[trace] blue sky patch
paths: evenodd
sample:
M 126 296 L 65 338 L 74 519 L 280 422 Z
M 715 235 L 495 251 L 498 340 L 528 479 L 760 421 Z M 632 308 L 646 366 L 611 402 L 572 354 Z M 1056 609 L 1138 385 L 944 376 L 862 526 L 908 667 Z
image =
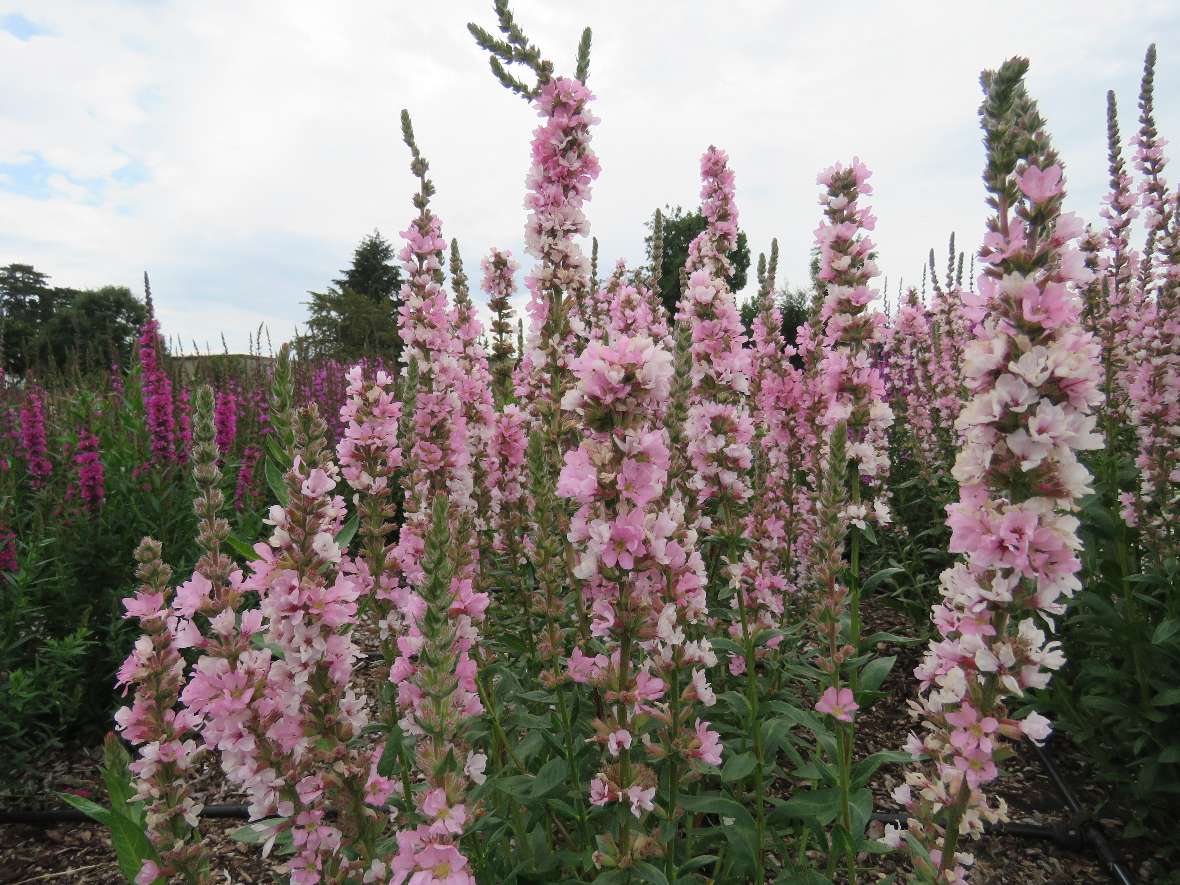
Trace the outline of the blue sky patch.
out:
M 59 171 L 49 164 L 38 154 L 34 154 L 21 163 L 0 164 L 0 172 L 4 177 L 0 182 L 0 189 L 22 196 L 38 199 L 50 199 L 57 194 L 48 183 L 49 177 Z
M 78 197 L 77 188 L 82 188 L 86 191 L 82 198 L 86 203 L 97 204 L 104 202 L 108 186 L 112 181 L 123 186 L 132 186 L 144 183 L 151 178 L 146 166 L 138 160 L 128 157 L 126 163 L 106 177 L 80 178 L 70 174 L 64 169 L 49 163 L 38 153 L 33 153 L 20 163 L 0 163 L 0 190 L 33 199 L 44 200 Z M 67 187 L 57 186 L 51 181 L 56 175 L 69 183 Z
M 0 30 L 15 36 L 18 40 L 27 41 L 36 36 L 47 35 L 49 31 L 19 13 L 11 13 L 0 18 Z

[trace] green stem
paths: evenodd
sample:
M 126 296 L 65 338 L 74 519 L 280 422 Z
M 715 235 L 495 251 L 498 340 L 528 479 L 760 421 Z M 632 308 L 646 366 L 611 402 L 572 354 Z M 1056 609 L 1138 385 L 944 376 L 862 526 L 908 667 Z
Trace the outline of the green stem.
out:
M 489 719 L 493 728 L 493 736 L 498 749 L 506 755 L 518 773 L 523 774 L 529 773 L 513 750 L 501 723 L 497 709 L 491 701 L 490 694 L 482 679 L 477 677 L 476 684 L 481 703 L 489 715 Z M 568 844 L 570 841 L 569 834 L 551 809 L 547 808 L 550 819 Z M 513 802 L 514 811 L 519 814 L 518 803 Z M 477 669 L 482 667 L 477 656 Z
M 556 689 L 559 707 L 559 713 L 563 728 L 566 752 L 569 769 L 571 788 L 574 795 L 580 827 L 585 845 L 589 845 L 592 840 L 587 818 L 584 791 L 577 771 L 575 746 L 573 740 L 573 731 L 567 703 L 560 684 Z
M 851 727 L 840 723 L 838 731 L 839 779 L 841 825 L 847 835 L 848 843 L 848 852 L 846 856 L 849 883 L 856 884 L 855 852 L 852 847 L 853 840 L 850 796 L 851 790 L 850 775 L 853 738 Z M 831 856 L 835 859 L 835 853 Z
M 674 746 L 674 740 L 679 731 L 680 697 L 679 674 L 679 659 L 680 655 L 678 649 L 671 675 L 670 712 L 671 719 L 668 730 L 668 771 L 669 783 L 667 808 L 668 818 L 672 828 L 665 850 L 665 873 L 670 882 L 674 880 L 676 864 L 678 823 L 677 810 L 679 783 L 678 759 Z
M 937 873 L 937 878 L 943 878 L 945 872 L 953 867 L 959 832 L 959 825 L 970 798 L 970 788 L 964 778 L 954 802 L 948 810 L 948 816 L 944 834 L 944 841 L 941 860 Z
M 764 778 L 762 756 L 761 724 L 759 712 L 759 698 L 754 641 L 750 628 L 748 613 L 745 605 L 743 588 L 739 586 L 736 591 L 740 616 L 747 677 L 746 696 L 750 714 L 748 726 L 755 759 L 753 774 L 756 805 L 757 848 L 755 857 L 756 881 L 761 882 L 765 880 L 763 847 L 765 842 Z M 727 564 L 736 561 L 736 544 L 731 530 L 728 547 Z
M 620 649 L 620 659 L 618 693 L 619 697 L 616 714 L 620 728 L 628 730 L 626 703 L 624 697 L 626 692 L 631 649 L 631 632 L 629 627 L 624 629 Z M 631 812 L 622 801 L 619 851 L 630 854 L 629 837 Z M 624 790 L 631 785 L 630 748 L 620 747 L 620 787 Z
M 848 582 L 850 594 L 850 643 L 855 657 L 859 655 L 862 631 L 860 604 L 861 597 L 860 566 L 860 546 L 861 532 L 853 526 L 850 541 L 850 569 Z M 853 506 L 859 505 L 861 501 L 861 491 L 859 473 L 854 461 L 851 468 L 851 499 Z M 849 675 L 850 688 L 856 693 L 859 672 L 854 668 Z

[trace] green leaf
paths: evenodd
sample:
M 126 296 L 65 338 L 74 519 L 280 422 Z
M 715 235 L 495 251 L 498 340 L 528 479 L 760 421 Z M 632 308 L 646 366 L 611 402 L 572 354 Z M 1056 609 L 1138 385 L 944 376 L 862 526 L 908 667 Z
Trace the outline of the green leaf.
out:
M 1180 620 L 1174 619 L 1166 619 L 1157 625 L 1153 633 L 1151 641 L 1153 645 L 1160 645 L 1165 643 L 1180 631 Z
M 868 781 L 881 765 L 893 763 L 907 763 L 911 761 L 911 757 L 909 753 L 901 751 L 879 751 L 855 763 L 852 770 L 852 786 L 860 786 L 868 782 Z
M 832 880 L 814 870 L 806 869 L 793 869 L 783 871 L 775 881 L 774 885 L 832 885 Z
M 264 471 L 268 485 L 277 502 L 285 508 L 289 503 L 288 492 L 285 480 L 283 474 L 273 461 L 268 459 L 265 464 Z
M 714 794 L 692 796 L 685 796 L 680 799 L 681 806 L 687 811 L 714 814 L 724 818 L 733 818 L 733 824 L 721 827 L 736 858 L 746 866 L 751 866 L 757 851 L 757 834 L 753 819 L 749 811 L 742 805 L 728 798 Z
M 752 753 L 748 752 L 729 756 L 726 760 L 722 769 L 721 778 L 723 782 L 731 782 L 743 779 L 752 773 L 756 766 L 756 759 Z
M 779 751 L 785 751 L 793 745 L 793 740 L 790 732 L 794 723 L 782 717 L 764 720 L 762 726 L 763 745 L 769 753 L 771 758 Z
M 286 454 L 275 439 L 273 435 L 267 437 L 265 445 L 266 452 L 275 463 L 283 463 L 288 459 Z
M 896 661 L 896 657 L 890 656 L 875 659 L 862 669 L 858 686 L 858 691 L 868 692 L 877 690 L 882 684 Z
M 771 709 L 781 714 L 788 720 L 809 730 L 820 739 L 832 739 L 831 733 L 819 718 L 811 711 L 804 710 L 782 701 L 771 701 L 767 706 Z
M 57 792 L 58 798 L 70 805 L 78 811 L 86 815 L 102 825 L 110 827 L 112 818 L 115 816 L 112 811 L 101 806 L 89 799 L 71 793 Z
M 1180 763 L 1180 744 L 1173 744 L 1162 751 L 1158 758 L 1159 763 L 1164 764 L 1171 764 Z
M 794 794 L 773 812 L 773 816 L 815 822 L 824 826 L 834 821 L 840 812 L 840 791 L 835 788 L 816 789 Z
M 870 790 L 862 788 L 854 793 L 850 798 L 850 807 L 853 831 L 851 835 L 854 848 L 859 849 L 864 840 L 865 831 L 872 816 L 872 809 L 873 797 Z
M 684 873 L 695 871 L 718 861 L 718 855 L 706 854 L 694 857 L 680 866 L 677 871 L 677 879 Z
M 717 697 L 727 703 L 739 718 L 742 721 L 748 721 L 751 713 L 749 703 L 744 694 L 736 691 L 727 691 Z
M 534 691 L 519 692 L 514 695 L 520 699 L 547 704 L 552 704 L 557 702 L 557 697 L 554 692 L 542 690 L 532 690 Z
M 567 780 L 569 771 L 568 761 L 562 758 L 554 758 L 549 761 L 539 770 L 533 783 L 532 795 L 536 798 L 542 798 L 552 792 Z
M 716 651 L 723 651 L 731 653 L 739 657 L 744 657 L 745 651 L 741 645 L 734 641 L 723 637 L 713 637 L 709 639 L 711 647 Z
M 653 885 L 669 885 L 668 880 L 664 873 L 651 863 L 646 861 L 638 861 L 633 865 L 633 869 L 640 879 Z
M 1168 706 L 1180 704 L 1180 687 L 1176 687 L 1160 692 L 1153 698 L 1152 702 L 1154 706 Z
M 875 632 L 862 640 L 862 645 L 867 647 L 875 645 L 882 642 L 900 644 L 913 644 L 921 641 L 917 638 L 911 637 L 907 637 L 889 632 Z
M 534 779 L 527 775 L 512 775 L 495 779 L 495 787 L 502 792 L 519 799 L 527 799 L 531 797 Z
M 158 855 L 151 844 L 143 827 L 127 817 L 113 814 L 110 825 L 112 842 L 120 869 L 130 883 L 135 880 L 145 860 L 157 859 Z M 161 877 L 155 881 L 162 884 L 166 881 Z
M 897 574 L 904 572 L 904 569 L 897 567 L 888 567 L 880 570 L 865 580 L 861 586 L 861 592 L 862 596 L 872 592 L 879 584 Z
M 129 767 L 131 759 L 122 742 L 115 734 L 110 733 L 104 741 L 104 763 L 101 770 L 111 804 L 111 812 L 133 818 L 137 823 L 142 822 L 142 803 L 138 809 L 130 806 L 134 795 Z
M 226 540 L 228 544 L 236 553 L 247 561 L 253 561 L 260 558 L 258 553 L 254 550 L 252 546 L 242 539 L 231 533 Z
M 359 515 L 354 513 L 344 524 L 339 532 L 335 536 L 334 540 L 341 550 L 346 550 L 357 532 L 359 524 Z
M 377 770 L 380 777 L 390 777 L 396 770 L 399 760 L 399 749 L 403 736 L 402 730 L 398 724 L 394 723 L 387 733 L 381 756 L 378 761 Z

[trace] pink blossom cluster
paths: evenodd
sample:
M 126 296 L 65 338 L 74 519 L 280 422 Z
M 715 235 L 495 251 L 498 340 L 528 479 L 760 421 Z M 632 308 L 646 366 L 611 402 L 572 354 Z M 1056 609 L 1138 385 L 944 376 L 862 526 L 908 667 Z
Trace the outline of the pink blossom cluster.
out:
M 150 885 L 162 876 L 197 873 L 202 866 L 203 850 L 191 836 L 198 824 L 202 806 L 189 794 L 187 776 L 201 754 L 193 734 L 201 718 L 191 710 L 176 707 L 185 675 L 185 664 L 180 651 L 191 644 L 192 624 L 173 614 L 174 591 L 167 585 L 172 572 L 162 561 L 160 543 L 146 538 L 135 552 L 141 584 L 133 596 L 122 601 L 128 618 L 136 618 L 142 632 L 117 674 L 117 686 L 134 689 L 131 705 L 118 709 L 115 719 L 117 729 L 137 750 L 137 757 L 131 764 L 136 798 L 146 803 L 146 828 L 159 854 L 159 862 L 148 860 L 137 875 L 136 885 Z
M 27 394 L 20 410 L 20 441 L 30 486 L 34 489 L 41 488 L 52 473 L 53 465 L 49 457 L 45 420 L 45 407 L 44 394 L 40 389 L 32 388 Z
M 691 242 L 684 272 L 690 276 L 695 270 L 704 269 L 719 277 L 727 277 L 732 271 L 732 263 L 727 255 L 736 248 L 738 233 L 738 215 L 735 202 L 735 180 L 733 171 L 729 168 L 727 153 L 711 145 L 701 159 L 700 172 L 702 181 L 701 200 L 701 212 L 707 223 L 707 230 Z
M 172 382 L 162 363 L 160 334 L 158 322 L 151 313 L 142 328 L 139 337 L 140 379 L 142 400 L 147 419 L 153 463 L 165 464 L 177 461 L 176 420 L 174 406 Z
M 474 511 L 471 459 L 464 408 L 457 387 L 462 374 L 446 290 L 441 284 L 444 242 L 439 219 L 426 208 L 402 235 L 406 243 L 400 255 L 407 277 L 402 287 L 402 302 L 399 313 L 399 328 L 404 346 L 402 360 L 416 369 L 417 385 L 414 395 L 411 438 L 403 441 L 405 517 L 395 554 L 397 565 L 411 587 L 423 580 L 420 558 L 429 517 L 429 502 L 438 494 L 446 494 L 460 510 Z
M 546 82 L 533 102 L 545 123 L 533 132 L 532 165 L 527 177 L 525 206 L 529 213 L 525 231 L 526 252 L 539 263 L 526 279 L 528 291 L 529 339 L 517 371 L 517 394 L 536 416 L 537 410 L 556 409 L 568 380 L 568 364 L 578 351 L 577 337 L 586 333 L 579 327 L 583 303 L 589 296 L 589 267 L 586 257 L 573 238 L 587 235 L 589 227 L 583 208 L 599 170 L 598 158 L 590 147 L 590 127 L 597 122 L 588 106 L 594 95 L 577 79 L 558 77 Z
M 998 776 L 997 764 L 1011 753 L 1003 738 L 1045 739 L 1049 723 L 1036 713 L 1016 722 L 1008 713 L 1007 700 L 1044 686 L 1065 660 L 1057 643 L 1048 641 L 1035 616 L 1055 617 L 1064 611 L 1063 599 L 1079 589 L 1078 520 L 1072 512 L 1089 489 L 1089 475 L 1075 453 L 1102 447 L 1091 411 L 1100 400 L 1097 344 L 1079 326 L 1080 304 L 1077 289 L 1092 277 L 1072 243 L 1083 230 L 1079 220 L 1060 211 L 1063 194 L 1062 170 L 1042 133 L 1021 143 L 1044 145 L 1045 155 L 1027 157 L 1011 172 L 989 166 L 987 182 L 993 194 L 1003 193 L 980 252 L 986 268 L 979 278 L 979 293 L 967 298 L 975 339 L 966 347 L 964 377 L 971 396 L 956 422 L 963 441 L 953 472 L 960 485 L 960 502 L 949 506 L 950 550 L 964 558 L 941 575 L 942 600 L 932 616 L 941 638 L 933 641 L 916 673 L 920 695 L 913 708 L 923 721 L 924 734 L 911 736 L 906 749 L 931 761 L 911 771 L 893 796 L 908 809 L 910 832 L 929 848 L 936 881 L 963 882 L 971 855 L 954 851 L 959 833 L 979 835 L 983 822 L 1004 818 L 1004 804 L 989 805 L 983 789 Z M 1021 124 L 987 117 L 985 127 Z M 885 841 L 897 845 L 901 834 L 890 828 Z
M 490 367 L 493 377 L 493 389 L 500 401 L 507 399 L 512 389 L 512 376 L 515 365 L 515 358 L 512 338 L 513 334 L 511 299 L 515 293 L 515 274 L 520 265 L 512 258 L 511 252 L 493 247 L 481 263 L 483 274 L 481 288 L 489 296 L 488 307 L 493 317 L 490 329 L 493 338 L 490 360 Z
M 256 445 L 246 445 L 242 453 L 235 484 L 234 503 L 234 510 L 240 513 L 252 504 L 257 495 L 257 489 L 255 483 L 255 472 L 263 451 Z
M 397 434 L 403 405 L 397 400 L 395 380 L 383 369 L 377 369 L 373 381 L 367 383 L 362 366 L 357 365 L 348 370 L 347 398 L 340 415 L 344 430 L 335 450 L 343 477 L 354 492 L 353 500 L 360 522 L 359 533 L 364 543 L 364 553 L 376 598 L 388 601 L 395 598 L 396 579 L 388 570 L 390 552 L 385 538 L 392 528 L 396 472 L 404 462 Z
M 326 459 L 313 468 L 298 459 L 286 478 L 288 505 L 272 507 L 266 522 L 274 528 L 268 543 L 257 545 L 249 576 L 231 572 L 227 585 L 217 586 L 200 571 L 178 589 L 172 609 L 189 624 L 190 643 L 203 651 L 180 698 L 199 719 L 204 744 L 219 752 L 228 779 L 249 793 L 253 818 L 274 814 L 280 819 L 267 834 L 269 841 L 288 830 L 297 851 L 290 865 L 292 883 L 306 885 L 364 871 L 366 856 L 351 860 L 340 852 L 341 844 L 367 838 L 381 823 L 380 810 L 394 785 L 376 773 L 372 750 L 353 744 L 369 721 L 364 703 L 349 686 L 358 652 L 351 636 L 359 598 L 369 591 L 367 570 L 342 552 L 334 539 L 345 514 L 344 499 L 334 494 L 338 468 Z M 260 608 L 236 611 L 246 590 L 258 593 Z M 331 821 L 328 808 L 349 809 Z
M 648 337 L 668 350 L 673 346 L 665 310 L 662 304 L 641 278 L 627 279 L 625 265 L 621 259 L 605 290 L 608 295 L 606 336 Z
M 797 545 L 801 519 L 797 479 L 804 463 L 800 436 L 792 425 L 802 397 L 802 374 L 790 360 L 796 351 L 783 340 L 781 314 L 774 300 L 773 282 L 769 278 L 758 296 L 758 311 L 753 320 L 752 391 L 750 396 L 756 428 L 753 504 L 745 520 L 745 535 L 752 544 L 743 557 L 742 601 L 746 615 L 745 625 L 737 621 L 730 625 L 730 635 L 741 641 L 743 629 L 750 635 L 784 626 L 788 600 L 796 588 L 794 563 L 799 551 Z M 746 658 L 732 654 L 729 667 L 736 676 L 746 669 Z M 781 636 L 774 636 L 765 648 L 776 648 L 781 642 Z
M 15 571 L 19 566 L 16 549 L 16 536 L 7 526 L 0 524 L 0 573 Z
M 574 574 L 581 584 L 597 646 L 578 645 L 567 662 L 571 679 L 597 687 L 606 703 L 593 738 L 603 749 L 603 765 L 589 786 L 592 805 L 622 804 L 630 816 L 642 821 L 654 808 L 657 776 L 649 764 L 664 760 L 671 765 L 720 764 L 719 737 L 696 712 L 697 704 L 709 706 L 716 701 L 705 671 L 717 662 L 707 640 L 688 640 L 687 633 L 705 614 L 705 568 L 696 546 L 696 532 L 685 524 L 683 505 L 665 496 L 669 458 L 666 431 L 655 429 L 655 419 L 670 393 L 672 374 L 671 355 L 648 338 L 617 336 L 608 343 L 591 342 L 572 365 L 578 384 L 563 397 L 563 409 L 580 417 L 588 431 L 578 448 L 568 453 L 557 486 L 558 494 L 579 504 L 568 534 L 576 555 Z M 632 832 L 624 821 L 619 840 L 599 852 L 598 862 L 614 866 L 623 858 L 640 859 L 660 850 L 648 835 Z M 648 762 L 637 761 L 642 748 Z
M 490 506 L 489 519 L 493 537 L 493 548 L 498 552 L 508 553 L 510 560 L 518 564 L 523 552 L 521 545 L 525 521 L 526 454 L 528 430 L 527 414 L 517 405 L 510 402 L 495 414 L 492 435 L 489 442 L 487 480 L 490 491 Z
M 962 371 L 964 349 L 970 338 L 970 329 L 963 312 L 964 294 L 957 277 L 952 280 L 949 267 L 945 285 L 939 285 L 934 273 L 934 302 L 929 314 L 929 380 L 936 426 L 953 427 L 966 397 Z M 940 460 L 946 462 L 954 460 L 953 441 L 944 433 L 945 441 L 940 439 Z M 952 256 L 954 240 L 952 236 Z
M 1126 392 L 1121 382 L 1126 380 L 1131 350 L 1129 334 L 1133 318 L 1139 314 L 1141 296 L 1135 274 L 1141 259 L 1130 243 L 1130 227 L 1138 215 L 1138 197 L 1132 190 L 1132 180 L 1123 157 L 1117 119 L 1117 107 L 1113 91 L 1108 93 L 1108 146 L 1110 190 L 1099 213 L 1106 223 L 1103 238 L 1105 252 L 1101 257 L 1101 274 L 1096 284 L 1106 281 L 1107 287 L 1095 301 L 1096 308 L 1089 319 L 1088 327 L 1101 343 L 1103 363 L 1107 376 L 1104 380 L 1104 410 L 1111 421 L 1126 418 Z
M 847 454 L 860 478 L 860 488 L 854 488 L 849 510 L 850 521 L 887 524 L 890 520 L 883 483 L 888 466 L 886 433 L 894 418 L 885 398 L 884 382 L 873 351 L 882 342 L 884 319 L 879 312 L 868 308 L 878 295 L 870 283 L 879 272 L 872 256 L 875 245 L 866 232 L 874 230 L 876 219 L 861 198 L 872 193 L 869 169 L 856 158 L 850 166 L 837 163 L 820 173 L 816 180 L 824 189 L 819 198 L 825 217 L 815 233 L 820 259 L 819 279 L 826 284 L 826 297 L 820 314 L 824 322 L 825 353 L 819 369 L 820 386 L 826 398 L 826 408 L 820 419 L 829 434 L 842 422 L 847 432 Z
M 1175 441 L 1180 437 L 1180 208 L 1176 191 L 1169 192 L 1162 174 L 1166 166 L 1165 141 L 1157 134 L 1153 109 L 1153 78 L 1155 54 L 1153 45 L 1148 52 L 1140 98 L 1140 128 L 1133 140 L 1135 163 L 1143 179 L 1140 185 L 1140 205 L 1148 242 L 1139 265 L 1137 297 L 1132 296 L 1133 312 L 1128 339 L 1134 342 L 1121 378 L 1129 401 L 1129 417 L 1136 434 L 1138 483 L 1133 492 L 1122 493 L 1124 520 L 1138 528 L 1145 547 L 1158 562 L 1180 552 L 1180 531 L 1176 530 L 1174 514 L 1180 505 L 1180 454 Z M 1111 328 L 1104 341 L 1119 330 Z
M 434 517 L 423 555 L 424 578 L 417 594 L 411 595 L 407 628 L 397 639 L 398 656 L 389 674 L 396 687 L 398 708 L 402 711 L 401 728 L 416 739 L 416 768 L 426 783 L 415 799 L 420 824 L 398 831 L 398 853 L 388 863 L 392 883 L 445 881 L 474 884 L 475 880 L 466 869 L 467 861 L 456 844 L 476 812 L 465 799 L 469 786 L 484 782 L 487 756 L 468 748 L 461 737 L 472 720 L 483 713 L 477 682 L 477 626 L 484 618 L 490 600 L 487 594 L 474 591 L 470 576 L 455 580 L 456 575 L 471 574 L 462 567 L 471 548 L 464 541 L 462 529 L 452 545 L 447 543 L 454 524 L 446 498 L 435 499 Z M 374 869 L 383 873 L 383 862 Z
M 429 882 L 440 868 L 448 871 L 441 881 L 474 882 L 463 869 L 467 862 L 455 845 L 472 815 L 464 799 L 469 783 L 482 781 L 485 756 L 466 752 L 461 737 L 469 722 L 483 713 L 476 680 L 480 625 L 491 599 L 479 589 L 479 561 L 491 503 L 487 478 L 493 469 L 489 453 L 496 431 L 489 362 L 479 339 L 483 332 L 469 297 L 456 243 L 452 243 L 452 279 L 456 304 L 449 310 L 442 278 L 444 244 L 439 219 L 429 211 L 426 164 L 408 136 L 422 190 L 414 200 L 420 214 L 403 234 L 402 262 L 407 274 L 400 317 L 407 382 L 414 381 L 412 422 L 402 440 L 404 520 L 394 554 L 404 584 L 393 591 L 390 627 L 395 633 L 396 655 L 387 677 L 395 687 L 401 729 L 416 739 L 415 765 L 426 786 L 416 795 L 418 826 L 403 828 L 398 835 L 398 854 L 374 873 L 392 873 L 392 882 Z M 465 759 L 463 770 L 453 771 L 447 759 Z M 387 421 L 387 434 L 395 433 L 394 421 Z
M 78 472 L 77 478 L 79 494 L 85 507 L 92 511 L 99 509 L 105 500 L 105 473 L 98 438 L 89 429 L 82 429 L 78 435 L 78 441 L 73 460 Z
M 471 466 L 472 500 L 471 508 L 475 517 L 473 528 L 475 535 L 472 542 L 477 550 L 484 539 L 489 538 L 490 487 L 487 480 L 489 448 L 495 421 L 495 409 L 488 355 L 481 341 L 484 329 L 468 292 L 456 241 L 452 240 L 452 286 L 455 295 L 451 318 L 451 336 L 456 360 L 452 383 L 461 408 L 466 434 L 467 459 Z M 475 564 L 478 571 L 478 554 Z
M 942 354 L 934 352 L 932 318 L 918 299 L 918 291 L 911 286 L 888 332 L 888 382 L 891 410 L 899 417 L 907 449 L 904 455 L 929 482 L 940 464 L 941 447 L 936 428 L 938 413 L 935 399 L 934 370 L 942 361 Z
M 738 309 L 725 279 L 731 268 L 727 254 L 736 242 L 737 211 L 734 199 L 734 179 L 724 152 L 711 146 L 701 158 L 702 208 L 709 225 L 691 243 L 685 269 L 688 279 L 676 319 L 691 328 L 691 390 L 685 430 L 688 456 L 693 471 L 687 486 L 697 505 L 738 506 L 751 495 L 748 474 L 752 461 L 753 426 L 746 402 L 750 389 L 750 366 Z
M 216 444 L 223 456 L 232 451 L 237 435 L 238 410 L 239 406 L 237 393 L 231 388 L 227 388 L 217 391 L 215 410 Z
M 604 285 L 597 280 L 597 239 L 593 243 L 591 267 L 592 272 L 591 283 L 586 297 L 581 304 L 580 325 L 588 339 L 606 340 L 610 318 L 610 305 L 615 293 L 622 282 L 626 271 L 625 261 L 620 259 Z

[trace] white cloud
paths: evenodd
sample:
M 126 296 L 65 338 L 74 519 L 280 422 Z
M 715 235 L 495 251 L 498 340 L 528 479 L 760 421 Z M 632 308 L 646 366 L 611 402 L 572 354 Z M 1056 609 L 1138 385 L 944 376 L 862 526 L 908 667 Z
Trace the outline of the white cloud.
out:
M 90 192 L 88 188 L 83 185 L 75 183 L 65 176 L 59 173 L 55 173 L 47 176 L 47 184 L 51 189 L 67 199 L 73 201 L 80 201 L 86 198 Z
M 411 218 L 408 158 L 400 140 L 398 111 L 409 108 L 436 184 L 445 236 L 459 236 L 471 278 L 478 281 L 478 259 L 494 243 L 522 256 L 523 186 L 534 114 L 494 82 L 464 23 L 493 23 L 490 1 L 472 0 L 407 7 L 386 0 L 212 3 L 44 0 L 0 2 L 0 14 L 19 11 L 49 32 L 23 41 L 0 32 L 1 165 L 38 155 L 55 169 L 53 198 L 35 199 L 0 189 L 0 263 L 28 260 L 68 285 L 137 284 L 143 267 L 150 269 L 167 332 L 216 342 L 223 330 L 232 347 L 244 349 L 248 329 L 265 320 L 280 339 L 303 317 L 304 291 L 324 286 L 346 262 L 357 239 L 377 226 L 392 238 Z M 815 172 L 858 153 L 873 169 L 881 264 L 890 278 L 916 280 L 928 247 L 941 252 L 951 229 L 968 249 L 979 239 L 983 216 L 977 73 L 1016 53 L 1032 56 L 1029 80 L 1068 167 L 1072 208 L 1093 219 L 1105 186 L 1104 100 L 1110 86 L 1120 94 L 1124 135 L 1132 134 L 1141 54 L 1152 39 L 1161 44 L 1157 115 L 1164 128 L 1179 117 L 1180 56 L 1169 54 L 1179 29 L 1173 3 L 992 3 L 986 9 L 931 2 L 842 8 L 801 4 L 682 2 L 673 17 L 664 3 L 591 2 L 575 5 L 518 0 L 516 17 L 560 66 L 571 65 L 582 25 L 595 28 L 590 85 L 597 95 L 595 142 L 603 167 L 589 211 L 607 268 L 618 257 L 641 260 L 643 224 L 656 205 L 697 203 L 697 159 L 709 142 L 728 149 L 736 171 L 742 223 L 756 252 L 777 235 L 783 248 L 783 277 L 802 283 L 817 215 Z M 106 181 L 97 200 L 80 201 L 76 182 Z M 110 176 L 131 162 L 147 174 L 121 183 Z

